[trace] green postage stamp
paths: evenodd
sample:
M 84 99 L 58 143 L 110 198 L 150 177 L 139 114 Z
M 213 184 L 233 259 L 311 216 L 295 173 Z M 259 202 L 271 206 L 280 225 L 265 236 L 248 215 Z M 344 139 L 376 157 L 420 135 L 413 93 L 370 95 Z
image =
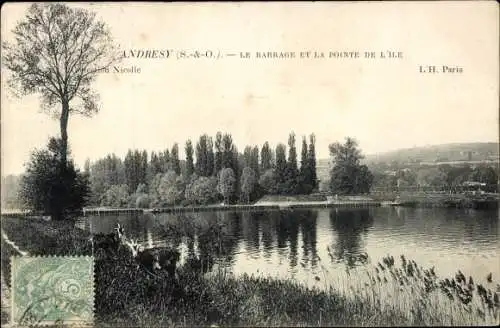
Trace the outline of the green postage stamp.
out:
M 11 262 L 11 322 L 15 325 L 51 325 L 55 324 L 74 325 L 91 325 L 93 321 L 94 299 L 94 264 L 93 257 L 87 256 L 63 256 L 31 257 L 12 257 Z

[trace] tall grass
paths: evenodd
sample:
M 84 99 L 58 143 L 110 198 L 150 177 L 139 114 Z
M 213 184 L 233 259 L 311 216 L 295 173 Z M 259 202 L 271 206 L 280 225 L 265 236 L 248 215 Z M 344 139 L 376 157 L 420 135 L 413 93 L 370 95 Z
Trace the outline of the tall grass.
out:
M 356 266 L 352 268 L 347 267 L 346 274 L 355 279 L 343 279 L 339 276 L 337 281 L 328 281 L 329 288 L 336 287 L 346 299 L 356 299 L 360 298 L 366 302 L 380 307 L 382 311 L 392 311 L 404 314 L 405 321 L 422 325 L 476 325 L 480 324 L 495 325 L 499 324 L 500 308 L 500 285 L 493 280 L 490 273 L 485 272 L 483 279 L 475 279 L 471 276 L 467 276 L 459 269 L 454 277 L 439 277 L 434 267 L 425 269 L 413 260 L 407 259 L 402 254 L 397 262 L 393 256 L 387 255 L 378 262 L 370 265 Z M 370 260 L 366 258 L 362 259 L 366 262 Z

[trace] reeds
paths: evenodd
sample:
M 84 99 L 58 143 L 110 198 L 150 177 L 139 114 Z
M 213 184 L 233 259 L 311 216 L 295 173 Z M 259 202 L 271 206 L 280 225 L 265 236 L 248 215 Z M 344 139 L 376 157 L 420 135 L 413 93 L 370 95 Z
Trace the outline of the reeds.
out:
M 485 275 L 485 284 L 476 284 L 471 276 L 467 277 L 462 271 L 458 270 L 454 277 L 439 278 L 434 267 L 425 269 L 413 260 L 408 259 L 401 255 L 399 265 L 393 256 L 387 255 L 378 262 L 370 266 L 360 265 L 353 268 L 348 267 L 349 279 L 339 279 L 330 283 L 333 287 L 343 291 L 342 296 L 353 299 L 360 297 L 368 302 L 386 309 L 402 313 L 411 324 L 422 325 L 463 325 L 498 324 L 499 320 L 500 306 L 499 301 L 500 285 L 496 284 L 497 291 L 493 290 L 494 283 L 491 274 Z

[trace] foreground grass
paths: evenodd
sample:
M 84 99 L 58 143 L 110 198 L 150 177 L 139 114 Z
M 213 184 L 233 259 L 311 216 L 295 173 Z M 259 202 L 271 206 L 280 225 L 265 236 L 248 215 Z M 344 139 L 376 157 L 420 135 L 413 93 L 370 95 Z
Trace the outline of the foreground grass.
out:
M 480 317 L 472 304 L 465 306 L 445 302 L 436 291 L 440 285 L 439 280 L 422 272 L 426 279 L 417 279 L 420 274 L 409 274 L 409 264 L 404 264 L 404 271 L 394 265 L 394 260 L 388 257 L 373 276 L 373 284 L 361 285 L 342 292 L 331 287 L 323 291 L 307 288 L 293 281 L 261 277 L 257 278 L 245 275 L 236 277 L 219 270 L 207 275 L 202 275 L 185 266 L 178 269 L 178 279 L 172 279 L 163 273 L 151 274 L 137 267 L 127 250 L 122 249 L 112 253 L 96 253 L 96 287 L 95 312 L 97 324 L 103 326 L 192 326 L 206 325 L 255 326 L 369 326 L 477 324 L 486 323 L 486 307 Z M 49 222 L 34 220 L 2 218 L 2 227 L 12 241 L 31 255 L 92 255 L 92 250 L 89 233 L 75 228 L 73 222 Z M 14 252 L 2 241 L 2 268 L 4 275 L 9 276 L 9 257 Z M 392 299 L 383 294 L 393 287 L 397 294 Z M 391 279 L 390 271 L 396 279 Z

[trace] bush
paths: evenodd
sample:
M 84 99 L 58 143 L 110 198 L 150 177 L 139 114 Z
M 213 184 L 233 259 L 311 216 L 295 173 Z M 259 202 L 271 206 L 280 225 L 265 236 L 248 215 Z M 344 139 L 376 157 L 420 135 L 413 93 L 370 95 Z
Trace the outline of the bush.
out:
M 178 176 L 175 171 L 171 170 L 164 174 L 161 180 L 157 189 L 158 191 L 158 197 L 163 204 L 170 205 L 175 205 L 181 203 L 184 198 L 185 188 L 185 183 L 183 175 Z
M 30 161 L 27 164 L 26 172 L 21 179 L 20 198 L 24 209 L 40 212 L 50 215 L 54 219 L 59 220 L 67 217 L 70 213 L 81 210 L 88 200 L 90 194 L 90 190 L 88 176 L 79 172 L 74 166 L 73 161 L 68 158 L 66 165 L 62 162 L 61 153 L 62 149 L 60 140 L 55 138 L 51 138 L 46 149 L 33 151 Z
M 200 177 L 193 181 L 186 187 L 185 196 L 186 199 L 189 204 L 193 204 L 204 205 L 216 202 L 219 200 L 219 195 L 217 189 L 217 179 L 214 177 Z
M 151 201 L 149 196 L 148 195 L 143 193 L 138 195 L 135 202 L 135 207 L 138 208 L 149 208 L 150 206 Z
M 276 188 L 277 184 L 277 178 L 274 170 L 273 169 L 269 169 L 262 174 L 259 180 L 259 184 L 264 191 L 269 194 L 276 194 L 277 192 Z
M 101 206 L 106 206 L 118 208 L 125 207 L 127 206 L 129 201 L 128 186 L 126 185 L 112 185 L 106 192 L 103 196 L 101 200 Z

